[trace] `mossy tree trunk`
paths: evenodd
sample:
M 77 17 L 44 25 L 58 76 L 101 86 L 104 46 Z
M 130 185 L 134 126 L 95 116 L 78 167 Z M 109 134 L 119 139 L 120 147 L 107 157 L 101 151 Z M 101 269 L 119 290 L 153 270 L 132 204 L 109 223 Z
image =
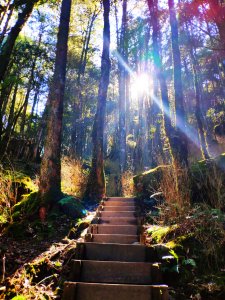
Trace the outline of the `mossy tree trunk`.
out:
M 92 164 L 92 168 L 90 173 L 86 191 L 85 196 L 86 199 L 95 201 L 100 199 L 105 196 L 106 189 L 105 184 L 104 166 L 103 151 L 103 143 L 104 129 L 106 106 L 107 93 L 108 89 L 110 72 L 111 65 L 109 56 L 110 44 L 110 25 L 109 20 L 110 4 L 110 0 L 103 0 L 104 14 L 103 44 L 103 50 L 101 62 L 101 75 L 98 94 L 98 101 L 97 110 L 94 122 L 92 135 L 93 145 Z
M 47 133 L 45 142 L 43 158 L 42 159 L 40 176 L 39 193 L 41 201 L 41 207 L 40 211 L 42 215 L 40 217 L 45 219 L 46 209 L 50 208 L 60 199 L 61 195 L 61 142 L 62 130 L 63 108 L 63 103 L 65 86 L 68 42 L 69 29 L 71 6 L 71 0 L 63 0 L 62 2 L 59 29 L 57 39 L 55 67 L 53 80 L 50 88 L 47 111 Z

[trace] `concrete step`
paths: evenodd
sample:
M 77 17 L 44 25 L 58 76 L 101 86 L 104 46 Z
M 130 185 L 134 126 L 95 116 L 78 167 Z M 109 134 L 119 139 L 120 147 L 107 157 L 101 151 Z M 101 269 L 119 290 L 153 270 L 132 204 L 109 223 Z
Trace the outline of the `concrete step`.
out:
M 134 201 L 134 198 L 132 197 L 110 197 L 105 201 Z
M 89 233 L 90 232 L 94 234 L 122 234 L 133 235 L 137 235 L 138 231 L 138 226 L 134 225 L 114 225 L 97 224 L 93 225 L 90 225 Z
M 99 221 L 100 223 L 100 224 L 117 225 L 137 225 L 137 219 L 134 217 L 106 217 L 101 216 Z
M 110 243 L 129 244 L 138 243 L 139 241 L 139 237 L 136 235 L 131 235 L 113 234 L 93 234 L 92 237 L 92 242 L 101 243 Z
M 64 289 L 63 300 L 101 300 L 105 299 L 110 300 L 126 300 L 130 299 L 135 300 L 168 300 L 168 287 L 163 285 L 153 285 L 155 286 L 147 285 L 136 285 L 114 284 L 87 283 L 65 282 Z
M 144 245 L 135 244 L 135 245 L 130 244 L 130 245 L 108 243 L 104 244 L 104 243 L 85 242 L 83 243 L 77 243 L 77 246 L 75 254 L 75 258 L 79 260 L 86 260 L 109 261 L 113 261 L 136 262 L 157 262 L 157 256 L 155 251 L 153 247 L 147 247 Z
M 104 203 L 102 205 L 106 206 L 104 207 L 111 206 L 131 206 L 135 207 L 135 203 L 134 200 L 127 201 L 111 200 L 107 200 L 109 201 L 104 201 Z
M 104 211 L 104 210 L 100 212 L 100 217 L 117 217 L 115 218 L 120 217 L 134 217 L 135 211 Z
M 93 282 L 110 283 L 133 284 L 161 284 L 162 282 L 161 264 L 155 264 L 139 262 L 120 262 L 94 261 L 76 260 L 72 261 L 71 279 L 69 280 L 79 282 Z
M 131 206 L 104 206 L 103 211 L 115 211 L 113 212 L 122 211 L 135 211 L 135 206 L 133 205 L 129 205 Z
M 115 198 L 110 198 L 107 200 L 106 200 L 103 202 L 105 206 L 132 206 L 130 205 L 135 206 L 135 202 L 134 198 L 125 198 L 113 197 Z

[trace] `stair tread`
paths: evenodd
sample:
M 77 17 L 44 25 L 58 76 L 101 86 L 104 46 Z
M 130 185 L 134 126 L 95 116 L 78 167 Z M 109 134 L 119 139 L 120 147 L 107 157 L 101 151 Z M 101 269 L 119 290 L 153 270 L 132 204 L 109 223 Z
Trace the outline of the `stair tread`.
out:
M 73 270 L 71 278 L 71 281 L 86 282 L 92 282 L 111 283 L 134 284 L 157 284 L 162 283 L 161 264 L 152 263 L 144 262 L 132 262 L 110 261 L 81 260 L 73 260 Z
M 86 300 L 90 299 L 97 300 L 103 299 L 114 300 L 115 298 L 118 300 L 125 300 L 129 299 L 136 300 L 163 300 L 167 299 L 168 287 L 165 285 L 140 285 L 118 284 L 94 283 L 65 282 L 64 299 L 69 300 L 75 299 L 82 300 Z M 65 292 L 70 292 L 68 294 Z
M 156 253 L 153 247 L 148 247 L 139 243 L 139 228 L 136 213 L 135 199 L 130 197 L 109 197 L 102 202 L 96 217 L 97 224 L 92 223 L 85 237 L 87 242 L 77 243 L 77 249 L 75 253 L 76 260 L 72 261 L 72 266 L 71 281 L 65 282 L 63 300 L 99 300 L 103 299 L 112 300 L 126 300 L 130 299 L 135 300 L 168 300 L 168 285 L 161 284 L 162 280 L 161 264 L 156 262 L 157 258 Z
M 92 235 L 92 240 L 93 242 L 106 243 L 111 243 L 118 244 L 116 243 L 125 244 L 131 244 L 139 242 L 138 240 L 138 236 L 136 235 L 130 235 L 112 234 L 113 235 L 105 234 L 96 234 Z
M 92 235 L 105 236 L 118 236 L 127 237 L 125 236 L 132 237 L 138 237 L 138 235 L 128 234 L 102 234 L 96 233 L 98 234 L 94 234 Z

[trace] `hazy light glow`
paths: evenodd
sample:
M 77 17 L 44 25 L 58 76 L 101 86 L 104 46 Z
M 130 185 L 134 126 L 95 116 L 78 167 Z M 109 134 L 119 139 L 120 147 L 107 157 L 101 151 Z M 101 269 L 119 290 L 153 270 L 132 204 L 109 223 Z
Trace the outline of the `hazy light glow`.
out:
M 142 73 L 134 75 L 133 76 L 131 79 L 131 98 L 135 100 L 138 100 L 140 97 L 152 95 L 152 81 L 150 76 L 146 73 Z
M 130 85 L 131 99 L 136 101 L 138 102 L 141 97 L 150 96 L 151 98 L 161 110 L 163 108 L 165 114 L 170 118 L 171 118 L 170 112 L 169 108 L 164 106 L 161 100 L 160 100 L 154 95 L 152 77 L 147 73 L 142 73 L 136 74 L 123 59 L 119 53 L 117 52 L 119 51 L 114 50 L 113 53 L 117 58 L 119 62 L 126 70 L 130 75 L 130 80 L 131 78 Z M 187 138 L 193 142 L 199 149 L 200 147 L 199 142 L 199 138 L 198 133 L 195 128 L 190 125 L 191 124 L 186 124 L 181 119 L 180 121 L 182 122 L 177 122 L 177 124 L 176 124 L 181 131 L 185 134 Z

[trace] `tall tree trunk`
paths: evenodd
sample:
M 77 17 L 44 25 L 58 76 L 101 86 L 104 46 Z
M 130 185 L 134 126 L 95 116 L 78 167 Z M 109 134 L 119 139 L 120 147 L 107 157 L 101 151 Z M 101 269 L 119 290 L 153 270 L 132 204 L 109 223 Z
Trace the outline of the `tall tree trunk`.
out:
M 24 135 L 24 133 L 26 122 L 26 117 L 29 100 L 30 94 L 33 88 L 34 84 L 34 78 L 36 66 L 37 60 L 37 54 L 36 54 L 32 63 L 31 68 L 30 77 L 28 81 L 27 91 L 26 94 L 25 99 L 25 103 L 21 119 L 20 135 Z M 37 44 L 38 49 L 40 47 L 42 39 L 42 32 L 39 36 Z M 31 115 L 32 117 L 33 110 L 33 106 L 32 109 Z M 28 126 L 29 128 L 29 123 Z
M 53 81 L 50 88 L 47 112 L 47 133 L 41 167 L 40 174 L 39 195 L 41 200 L 40 217 L 41 219 L 45 219 L 46 213 L 46 209 L 50 209 L 61 197 L 61 148 L 62 130 L 63 108 L 66 74 L 68 40 L 71 6 L 71 0 L 63 0 L 62 2 L 59 28 L 57 40 L 56 54 L 55 67 Z
M 8 0 L 7 4 L 3 7 L 1 7 L 0 18 L 0 26 L 4 20 L 5 17 L 8 11 L 10 6 L 11 0 Z
M 109 20 L 110 4 L 110 0 L 103 0 L 104 12 L 104 19 L 103 42 L 103 50 L 101 62 L 101 75 L 99 88 L 98 95 L 98 100 L 97 111 L 95 117 L 93 128 L 92 136 L 93 144 L 92 167 L 89 178 L 85 195 L 85 199 L 99 200 L 105 195 L 106 189 L 105 185 L 104 164 L 103 154 L 104 152 L 103 146 L 104 128 L 106 109 L 106 103 L 110 72 L 111 65 L 109 56 L 110 44 L 110 25 Z
M 81 84 L 82 77 L 85 73 L 87 61 L 87 57 L 89 49 L 90 41 L 94 23 L 99 13 L 99 12 L 96 7 L 93 13 L 92 12 L 91 18 L 88 22 L 86 32 L 83 43 L 82 48 L 81 56 L 80 58 L 77 79 L 77 93 L 78 97 L 75 97 L 78 99 L 78 103 L 76 103 L 76 98 L 73 107 L 74 121 L 71 135 L 72 143 L 72 154 L 75 158 L 79 158 L 80 159 L 83 155 L 83 144 L 82 129 L 81 131 L 82 125 L 79 120 L 83 119 L 82 118 L 83 112 L 83 102 L 81 90 L 82 88 L 82 82 Z
M 0 138 L 1 140 L 3 129 L 3 119 L 7 105 L 8 101 L 9 98 L 13 88 L 13 83 L 4 83 L 2 86 L 0 97 Z
M 184 102 L 182 81 L 181 68 L 181 58 L 179 46 L 178 31 L 178 24 L 175 11 L 174 4 L 174 0 L 168 0 L 170 19 L 171 34 L 172 46 L 173 62 L 174 68 L 174 82 L 175 100 L 176 122 L 175 121 L 176 138 L 170 142 L 173 144 L 171 145 L 174 150 L 174 158 L 179 165 L 188 166 L 188 146 L 186 132 L 187 128 L 186 119 L 184 108 Z
M 163 127 L 165 131 L 166 137 L 168 138 L 168 142 L 171 143 L 172 133 L 173 128 L 172 127 L 170 116 L 170 107 L 168 95 L 168 91 L 165 76 L 163 70 L 160 54 L 159 47 L 158 38 L 159 40 L 159 36 L 158 11 L 158 0 L 148 0 L 148 4 L 150 13 L 152 26 L 153 52 L 154 70 L 155 68 L 157 79 L 158 77 L 160 88 L 162 101 L 163 102 L 159 103 L 157 98 L 153 94 L 154 100 L 157 104 L 162 109 L 163 121 Z M 172 151 L 172 157 L 173 155 L 173 149 L 171 149 Z M 171 148 L 171 145 L 168 146 Z
M 9 64 L 11 55 L 17 38 L 22 29 L 32 12 L 34 7 L 35 3 L 39 1 L 40 0 L 29 0 L 25 5 L 21 13 L 19 13 L 17 22 L 11 30 L 7 37 L 7 38 L 2 47 L 0 51 L 0 62 L 1 60 L 0 69 L 0 84 L 4 78 L 7 68 Z
M 27 130 L 28 134 L 30 134 L 33 122 L 34 122 L 35 113 L 35 109 L 38 104 L 39 99 L 40 87 L 41 86 L 37 86 L 35 90 L 35 91 L 32 107 L 29 121 Z
M 27 90 L 25 98 L 25 103 L 22 115 L 21 120 L 20 134 L 23 135 L 24 133 L 26 121 L 26 116 L 28 105 L 30 94 L 32 90 L 33 87 L 34 73 L 35 70 L 37 57 L 35 57 L 31 67 L 31 71 L 30 76 L 28 83 Z
M 18 83 L 16 83 L 13 94 L 8 118 L 7 122 L 7 126 L 5 130 L 4 135 L 1 141 L 0 148 L 0 152 L 1 160 L 7 150 L 8 145 L 10 138 L 11 135 L 14 118 L 14 114 L 16 99 L 18 88 Z
M 7 18 L 4 25 L 3 29 L 0 35 L 0 45 L 1 45 L 7 31 L 9 22 L 12 16 L 13 10 L 13 6 L 12 9 L 11 7 L 7 16 Z M 9 2 L 10 4 L 10 1 Z
M 120 156 L 120 172 L 121 174 L 125 171 L 126 167 L 126 71 L 124 65 L 124 61 L 125 63 L 127 62 L 126 51 L 126 45 L 127 17 L 127 0 L 123 0 L 123 9 L 121 30 L 120 41 L 119 49 L 120 51 L 121 57 L 123 61 L 122 64 L 119 60 L 119 134 Z
M 203 122 L 203 118 L 201 108 L 201 91 L 198 78 L 198 74 L 197 69 L 198 63 L 195 56 L 193 49 L 192 47 L 190 50 L 190 53 L 192 65 L 194 77 L 195 97 L 196 102 L 195 109 L 195 116 L 197 121 L 199 136 L 200 145 L 203 159 L 207 159 L 211 157 L 210 156 L 208 150 L 205 132 Z

